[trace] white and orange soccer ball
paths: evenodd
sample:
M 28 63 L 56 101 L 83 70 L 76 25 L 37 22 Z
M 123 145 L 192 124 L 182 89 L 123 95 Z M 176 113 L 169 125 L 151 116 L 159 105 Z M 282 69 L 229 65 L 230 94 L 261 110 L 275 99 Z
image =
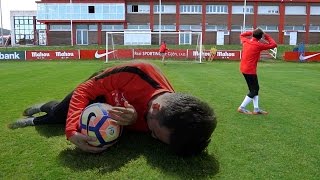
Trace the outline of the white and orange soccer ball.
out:
M 80 125 L 81 133 L 92 137 L 96 137 L 98 139 L 94 142 L 90 142 L 91 145 L 101 147 L 105 145 L 110 145 L 114 144 L 118 140 L 121 135 L 122 131 L 122 126 L 118 125 L 113 121 L 111 119 L 109 116 L 107 111 L 111 106 L 107 104 L 101 103 L 95 103 L 86 107 L 83 111 L 81 115 L 81 123 Z

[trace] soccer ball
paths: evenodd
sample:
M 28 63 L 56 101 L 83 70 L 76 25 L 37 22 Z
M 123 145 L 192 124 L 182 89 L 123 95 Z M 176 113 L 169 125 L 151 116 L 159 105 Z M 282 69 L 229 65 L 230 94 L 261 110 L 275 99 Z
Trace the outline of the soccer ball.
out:
M 110 109 L 111 106 L 107 104 L 101 103 L 95 103 L 86 107 L 83 111 L 81 115 L 81 123 L 80 125 L 81 133 L 92 137 L 96 137 L 98 139 L 94 142 L 90 142 L 89 141 L 90 145 L 101 147 L 105 145 L 111 145 L 117 141 L 120 136 L 122 132 L 122 126 L 118 125 L 113 121 L 111 121 L 111 119 L 108 114 L 107 110 Z

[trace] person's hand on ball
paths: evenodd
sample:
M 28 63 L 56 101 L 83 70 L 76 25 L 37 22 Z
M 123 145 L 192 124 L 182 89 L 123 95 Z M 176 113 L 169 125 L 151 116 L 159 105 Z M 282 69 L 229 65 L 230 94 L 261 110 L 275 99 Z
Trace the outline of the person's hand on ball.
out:
M 95 147 L 87 143 L 90 141 L 94 141 L 98 140 L 94 137 L 87 136 L 83 134 L 76 132 L 74 135 L 69 138 L 69 141 L 76 145 L 77 147 L 86 152 L 93 153 L 100 153 L 105 150 L 113 144 L 109 145 L 108 145 L 101 147 Z
M 119 125 L 125 126 L 126 125 L 131 125 L 135 123 L 137 119 L 137 113 L 134 107 L 126 101 L 124 103 L 124 107 L 113 107 L 109 110 L 108 111 L 110 118 L 111 118 Z

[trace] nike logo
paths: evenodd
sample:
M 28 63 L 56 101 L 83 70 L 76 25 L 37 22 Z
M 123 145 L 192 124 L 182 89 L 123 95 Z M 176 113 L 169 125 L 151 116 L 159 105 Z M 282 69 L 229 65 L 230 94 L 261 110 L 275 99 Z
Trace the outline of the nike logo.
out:
M 98 53 L 98 49 L 95 53 L 95 58 L 99 59 L 100 58 L 115 52 L 117 50 L 115 50 L 101 54 Z
M 320 53 L 315 53 L 317 54 L 307 55 L 309 56 L 304 56 L 301 54 L 300 53 L 299 60 L 303 61 L 309 59 L 318 55 L 320 55 Z
M 88 115 L 87 120 L 87 135 L 89 132 L 89 125 L 92 117 L 95 117 L 96 119 L 96 116 L 94 112 L 92 112 Z M 94 119 L 93 118 L 93 120 L 94 120 Z

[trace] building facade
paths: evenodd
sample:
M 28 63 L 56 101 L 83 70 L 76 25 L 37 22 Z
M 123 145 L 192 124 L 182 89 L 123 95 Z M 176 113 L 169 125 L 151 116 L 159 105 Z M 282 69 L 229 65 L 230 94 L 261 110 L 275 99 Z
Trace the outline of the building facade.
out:
M 131 30 L 136 31 L 149 30 L 152 32 L 186 32 L 191 31 L 198 32 L 202 32 L 202 36 L 203 44 L 216 44 L 218 32 L 224 31 L 224 44 L 239 44 L 239 34 L 244 29 L 253 29 L 259 27 L 269 34 L 280 44 L 289 44 L 293 36 L 297 42 L 303 42 L 306 44 L 320 44 L 320 0 L 247 0 L 245 4 L 243 0 L 205 0 L 201 1 L 179 0 L 93 0 L 39 0 L 38 5 L 36 19 L 37 22 L 46 25 L 44 33 L 41 33 L 43 45 L 82 45 L 97 44 L 101 45 L 105 44 L 106 32 Z
M 36 17 L 37 13 L 36 11 L 10 11 L 10 16 L 11 30 L 11 43 L 13 46 L 18 45 L 38 45 L 39 43 L 39 39 L 38 34 L 39 36 L 39 31 L 43 30 L 43 32 L 46 28 L 45 24 L 41 24 L 41 23 L 36 21 Z

